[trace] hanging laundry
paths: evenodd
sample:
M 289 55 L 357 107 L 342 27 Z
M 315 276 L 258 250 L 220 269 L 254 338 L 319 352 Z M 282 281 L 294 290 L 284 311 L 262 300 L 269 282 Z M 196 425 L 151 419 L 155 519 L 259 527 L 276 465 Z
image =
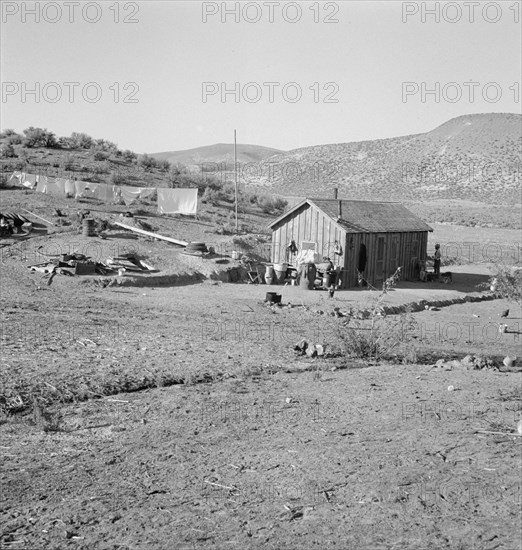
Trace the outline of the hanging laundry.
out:
M 25 177 L 25 173 L 17 171 L 14 171 L 8 181 L 10 181 L 14 178 L 17 178 L 21 183 L 23 177 L 24 179 Z
M 96 198 L 99 187 L 104 184 L 89 182 L 87 182 L 86 189 L 83 196 L 89 198 Z
M 115 198 L 114 186 L 105 184 L 99 184 L 94 193 L 95 197 L 96 198 L 103 201 L 109 203 L 113 203 Z
M 140 190 L 140 199 L 144 199 L 149 197 L 153 195 L 156 191 L 157 189 L 153 187 L 141 187 Z
M 82 181 L 76 181 L 74 182 L 75 188 L 75 198 L 82 198 L 84 195 L 86 191 L 87 185 L 87 183 Z
M 39 176 L 36 187 L 36 191 L 38 192 L 47 193 L 47 177 L 45 176 Z
M 28 174 L 25 173 L 21 173 L 20 183 L 24 186 L 29 188 L 32 189 L 37 185 L 39 179 L 38 175 Z
M 17 179 L 20 184 L 26 187 L 30 188 L 34 188 L 35 184 L 36 186 L 36 181 L 32 181 L 31 177 L 28 181 L 26 178 L 27 174 L 23 173 L 25 172 L 14 171 L 8 181 L 10 181 L 14 178 Z
M 120 189 L 121 193 L 121 197 L 127 206 L 131 204 L 140 197 L 141 192 L 141 188 L 132 187 L 126 186 L 121 186 Z
M 66 196 L 74 197 L 75 195 L 75 186 L 74 181 L 68 179 L 66 180 L 65 181 L 65 192 Z
M 47 188 L 46 193 L 52 195 L 56 197 L 65 197 L 65 180 L 62 178 L 47 177 Z
M 159 188 L 157 191 L 158 196 L 157 200 L 158 204 L 158 211 L 161 213 L 177 213 L 191 215 L 195 215 L 197 212 L 197 196 L 198 192 L 197 188 L 187 188 L 183 189 L 179 188 L 175 189 L 169 189 Z

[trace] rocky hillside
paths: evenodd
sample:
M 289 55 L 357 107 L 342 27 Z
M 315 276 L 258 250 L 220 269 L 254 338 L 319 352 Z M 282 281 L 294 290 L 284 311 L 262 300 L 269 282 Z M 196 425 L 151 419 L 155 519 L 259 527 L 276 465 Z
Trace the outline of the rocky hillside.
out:
M 256 174 L 251 168 L 242 175 L 242 181 L 249 185 L 266 187 L 275 193 L 304 196 L 331 196 L 334 187 L 338 187 L 341 197 L 398 200 L 458 199 L 510 204 L 514 202 L 520 203 L 520 163 L 522 143 L 522 116 L 517 114 L 474 114 L 455 118 L 427 133 L 380 140 L 324 145 L 298 149 L 270 157 L 270 171 L 267 163 L 260 165 Z

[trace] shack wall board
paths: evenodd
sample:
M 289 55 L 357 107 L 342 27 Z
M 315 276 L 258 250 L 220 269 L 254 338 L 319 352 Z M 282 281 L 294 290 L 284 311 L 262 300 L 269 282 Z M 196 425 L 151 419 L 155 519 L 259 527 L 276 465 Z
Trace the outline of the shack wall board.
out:
M 293 239 L 300 251 L 304 242 L 315 242 L 315 250 L 320 254 L 331 258 L 335 265 L 342 265 L 343 259 L 332 253 L 337 240 L 342 246 L 344 233 L 325 213 L 310 205 L 306 204 L 290 214 L 283 221 L 273 228 L 272 241 L 272 262 L 279 263 L 288 261 L 291 263 L 292 258 L 287 257 L 287 247 Z

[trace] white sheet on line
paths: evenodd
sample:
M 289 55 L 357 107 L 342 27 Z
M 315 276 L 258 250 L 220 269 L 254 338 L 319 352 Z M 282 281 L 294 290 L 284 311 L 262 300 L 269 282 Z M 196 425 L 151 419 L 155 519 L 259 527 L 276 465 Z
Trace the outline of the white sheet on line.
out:
M 157 195 L 158 211 L 161 213 L 177 213 L 189 215 L 195 215 L 197 212 L 197 196 L 198 190 L 190 188 L 179 188 L 175 189 L 157 188 Z

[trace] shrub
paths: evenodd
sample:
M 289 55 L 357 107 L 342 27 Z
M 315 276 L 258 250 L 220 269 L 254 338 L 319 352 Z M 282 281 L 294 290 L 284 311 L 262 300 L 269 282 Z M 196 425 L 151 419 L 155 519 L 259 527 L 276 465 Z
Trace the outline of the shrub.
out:
M 0 133 L 0 138 L 5 138 L 9 137 L 13 135 L 19 135 L 15 130 L 11 129 L 7 129 Z
M 3 158 L 12 158 L 17 156 L 15 152 L 14 148 L 11 144 L 7 143 L 3 145 L 2 145 L 0 149 L 0 157 Z
M 33 396 L 33 423 L 44 432 L 58 432 L 63 430 L 62 421 L 63 417 L 60 411 L 52 411 L 48 409 L 44 401 Z
M 9 178 L 8 174 L 0 173 L 0 188 L 6 188 L 10 187 Z
M 282 213 L 288 204 L 286 200 L 285 200 L 280 197 L 272 197 L 268 195 L 262 195 L 257 198 L 257 203 L 263 212 L 267 214 L 277 214 Z
M 157 161 L 157 167 L 163 172 L 167 172 L 170 170 L 171 166 L 169 161 L 165 159 L 163 160 L 161 160 Z
M 29 159 L 29 151 L 25 148 L 20 148 L 18 152 L 18 157 L 22 162 L 27 163 L 28 163 Z
M 204 192 L 201 200 L 204 203 L 215 205 L 221 200 L 221 195 L 222 195 L 221 191 L 213 189 L 207 187 Z
M 214 176 L 191 171 L 185 166 L 178 164 L 171 166 L 168 176 L 168 186 L 171 188 L 183 187 L 190 188 L 198 187 L 198 194 L 203 196 L 207 188 L 208 189 L 218 191 L 222 189 L 222 185 L 218 178 Z M 223 196 L 220 196 L 219 200 L 223 200 Z
M 66 171 L 74 171 L 75 167 L 74 160 L 72 156 L 68 154 L 61 159 L 61 168 Z
M 415 356 L 412 344 L 412 333 L 411 329 L 415 327 L 415 323 L 409 311 L 394 317 L 384 316 L 382 303 L 389 290 L 396 286 L 400 273 L 400 267 L 383 285 L 383 290 L 369 307 L 351 310 L 349 317 L 335 325 L 335 334 L 339 343 L 341 353 L 347 357 L 376 361 L 393 358 L 406 358 Z
M 94 160 L 99 161 L 103 161 L 107 159 L 108 158 L 108 154 L 102 151 L 96 151 L 94 154 Z
M 43 147 L 52 148 L 56 147 L 58 143 L 54 134 L 46 129 L 30 127 L 23 131 L 25 137 L 23 140 L 23 144 L 28 147 Z
M 157 167 L 157 162 L 155 158 L 147 154 L 144 154 L 140 157 L 139 158 L 138 163 L 140 167 L 147 171 L 151 171 L 152 169 Z
M 90 149 L 93 145 L 94 141 L 92 137 L 84 133 L 73 132 L 68 140 L 69 147 L 77 149 Z
M 124 150 L 122 153 L 124 159 L 128 161 L 135 161 L 137 158 L 137 154 L 130 150 Z
M 14 145 L 18 145 L 22 143 L 23 139 L 21 135 L 16 133 L 12 134 L 10 134 L 7 138 L 6 142 L 9 144 Z
M 105 174 L 109 172 L 109 170 L 106 165 L 105 163 L 102 164 L 93 166 L 92 169 L 93 174 Z
M 58 146 L 61 148 L 74 148 L 71 141 L 71 138 L 63 136 L 62 136 L 58 138 Z
M 245 193 L 247 202 L 252 205 L 256 205 L 258 202 L 258 196 L 256 193 L 248 192 L 249 193 Z
M 115 172 L 111 174 L 110 179 L 110 183 L 113 185 L 125 185 L 127 181 L 127 179 L 124 175 Z
M 107 140 L 102 139 L 98 139 L 93 141 L 90 148 L 96 150 L 101 151 L 112 154 L 116 154 L 118 152 L 118 148 L 116 144 Z
M 520 306 L 522 306 L 522 268 L 517 266 L 513 267 L 509 267 L 504 265 L 498 265 L 496 268 L 487 285 L 504 298 L 516 303 Z

